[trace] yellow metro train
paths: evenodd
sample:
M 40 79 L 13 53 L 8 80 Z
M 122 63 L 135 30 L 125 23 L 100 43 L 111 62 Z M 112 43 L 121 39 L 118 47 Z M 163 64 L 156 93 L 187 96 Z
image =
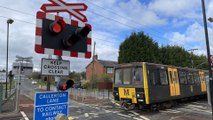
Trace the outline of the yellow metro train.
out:
M 178 67 L 168 65 L 164 65 L 144 62 L 135 62 L 133 63 L 121 64 L 115 68 L 113 95 L 115 100 L 122 101 L 125 105 L 132 104 L 139 106 L 140 108 L 147 107 L 156 110 L 160 107 L 166 107 L 167 103 L 172 103 L 171 105 L 175 103 L 179 100 L 183 100 L 201 97 L 206 97 L 206 81 L 208 78 L 208 72 L 204 70 L 188 68 Z

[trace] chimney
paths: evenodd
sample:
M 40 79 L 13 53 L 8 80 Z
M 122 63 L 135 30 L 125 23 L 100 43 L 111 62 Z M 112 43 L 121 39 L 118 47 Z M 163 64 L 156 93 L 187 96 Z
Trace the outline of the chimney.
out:
M 98 55 L 94 55 L 93 58 L 93 60 L 98 60 Z

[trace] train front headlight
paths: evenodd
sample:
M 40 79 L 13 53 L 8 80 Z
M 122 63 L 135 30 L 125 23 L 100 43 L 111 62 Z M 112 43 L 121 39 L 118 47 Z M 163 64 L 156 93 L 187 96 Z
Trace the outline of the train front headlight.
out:
M 137 94 L 137 98 L 141 97 L 140 96 L 140 94 Z
M 138 93 L 136 94 L 137 98 L 143 98 L 143 93 Z

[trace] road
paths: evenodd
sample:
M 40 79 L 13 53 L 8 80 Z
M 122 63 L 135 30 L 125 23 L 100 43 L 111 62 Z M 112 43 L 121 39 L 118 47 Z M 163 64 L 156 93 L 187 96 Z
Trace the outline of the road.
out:
M 38 85 L 32 85 L 32 80 L 27 79 L 25 80 L 21 80 L 21 84 L 20 88 L 23 92 L 23 90 L 30 91 L 34 91 L 37 87 L 38 89 Z
M 177 106 L 170 109 L 162 110 L 158 112 L 152 112 L 145 110 L 140 110 L 134 109 L 128 110 L 124 108 L 121 108 L 120 105 L 112 100 L 108 101 L 109 100 L 96 100 L 96 102 L 91 104 L 87 104 L 74 101 L 74 100 L 70 99 L 69 109 L 70 119 L 79 120 L 131 120 L 129 119 L 138 120 L 190 120 L 210 120 L 212 119 L 211 110 L 208 106 L 207 101 L 201 100 L 187 103 L 183 103 Z M 31 120 L 33 119 L 33 104 L 34 104 L 32 99 L 33 97 L 30 99 L 25 96 L 24 96 L 28 90 L 28 93 L 32 92 L 34 89 L 38 87 L 37 85 L 33 85 L 32 86 L 31 81 L 22 81 L 21 90 L 22 95 L 21 96 L 21 100 L 20 109 L 25 113 L 27 117 Z M 32 93 L 31 96 L 33 96 Z M 29 97 L 30 93 L 28 96 Z

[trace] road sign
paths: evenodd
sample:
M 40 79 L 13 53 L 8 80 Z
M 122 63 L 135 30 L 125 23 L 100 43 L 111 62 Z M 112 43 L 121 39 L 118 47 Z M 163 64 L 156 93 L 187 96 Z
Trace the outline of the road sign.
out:
M 86 16 L 80 13 L 80 11 L 86 11 L 87 7 L 88 8 L 86 4 L 82 3 L 74 3 L 70 4 L 65 2 L 61 0 L 48 0 L 52 3 L 50 4 L 43 4 L 41 7 L 41 9 L 45 12 L 67 12 L 71 15 L 75 17 L 83 22 L 87 22 L 87 20 Z
M 53 21 L 62 20 L 68 25 L 66 26 L 70 25 L 78 27 L 83 27 L 87 26 L 90 27 L 90 31 L 91 29 L 91 25 L 89 24 L 78 21 L 67 19 L 66 19 L 62 17 L 49 14 L 42 12 L 38 11 L 36 16 L 37 20 L 36 21 L 36 30 L 35 35 L 36 33 L 35 46 L 35 51 L 40 54 L 44 54 L 62 56 L 78 57 L 83 58 L 90 58 L 91 56 L 91 46 L 92 42 L 91 35 L 92 31 L 89 32 L 86 39 L 85 40 L 82 47 L 86 49 L 83 51 L 78 51 L 79 47 L 69 50 L 58 49 L 45 46 L 44 42 L 45 43 L 49 43 L 48 45 L 56 43 L 60 44 L 63 42 L 59 40 L 55 40 L 56 37 L 59 36 L 59 37 L 64 35 L 67 32 L 63 32 L 59 34 L 61 35 L 57 35 L 51 39 L 47 39 L 45 36 L 49 35 L 51 33 L 46 33 L 48 32 L 47 28 L 48 24 L 44 24 L 48 21 Z M 80 46 L 79 44 L 83 44 L 81 42 L 77 45 Z M 44 41 L 49 41 L 47 42 Z M 76 47 L 75 45 L 74 47 Z
M 53 75 L 58 76 L 69 75 L 70 69 L 70 61 L 66 60 L 49 59 L 48 59 L 42 58 L 41 65 L 41 74 L 44 75 Z
M 68 104 L 69 92 L 67 91 L 65 92 L 40 92 L 35 94 L 34 111 L 34 120 L 55 120 L 56 116 L 59 114 L 63 114 L 67 116 L 68 116 Z

